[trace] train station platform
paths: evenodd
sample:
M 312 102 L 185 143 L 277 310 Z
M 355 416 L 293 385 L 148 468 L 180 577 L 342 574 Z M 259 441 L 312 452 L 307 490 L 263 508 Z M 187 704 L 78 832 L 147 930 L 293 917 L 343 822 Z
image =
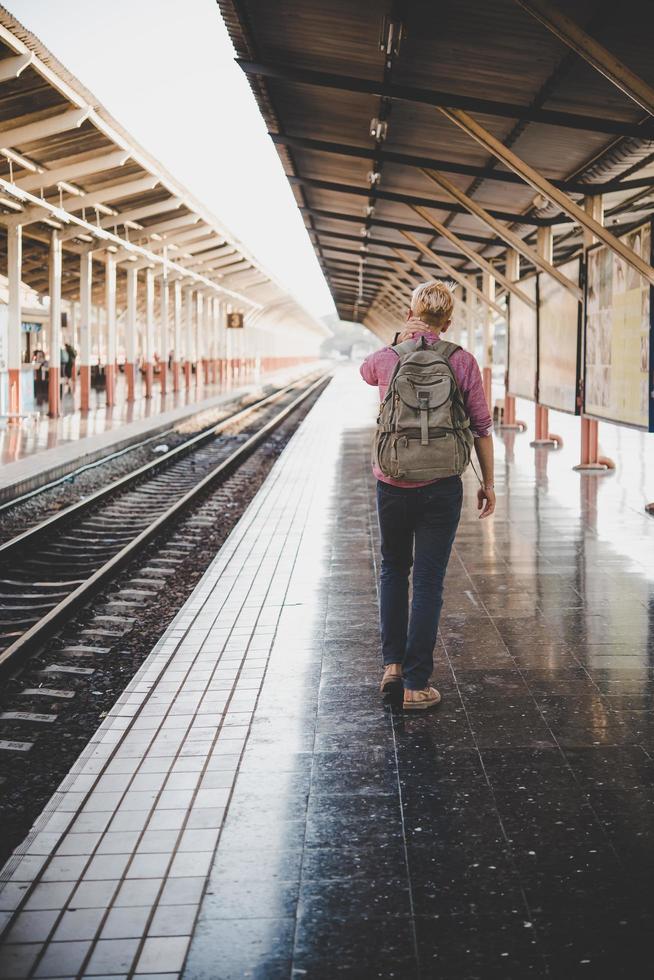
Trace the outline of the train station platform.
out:
M 115 406 L 108 406 L 100 401 L 87 412 L 74 410 L 55 418 L 40 415 L 25 419 L 16 425 L 6 423 L 0 427 L 0 502 L 11 499 L 61 477 L 81 466 L 90 464 L 111 452 L 118 452 L 143 440 L 163 432 L 185 420 L 250 394 L 266 385 L 283 385 L 312 369 L 310 363 L 285 367 L 254 378 L 231 381 L 227 383 L 203 383 L 162 395 L 156 384 L 152 398 L 147 399 L 140 384 L 135 400 L 127 402 L 124 378 L 118 378 Z
M 2 874 L 0 905 L 5 924 L 0 977 L 222 980 L 335 977 L 470 980 L 649 976 L 654 858 L 654 739 L 651 710 L 654 689 L 654 574 L 651 519 L 616 494 L 613 477 L 573 476 L 560 456 L 528 448 L 529 435 L 497 439 L 497 516 L 478 522 L 473 475 L 467 476 L 463 515 L 448 575 L 435 678 L 444 700 L 436 711 L 410 717 L 380 700 L 377 607 L 378 538 L 368 451 L 376 399 L 351 367 L 342 369 L 308 415 L 194 592 L 152 652 Z

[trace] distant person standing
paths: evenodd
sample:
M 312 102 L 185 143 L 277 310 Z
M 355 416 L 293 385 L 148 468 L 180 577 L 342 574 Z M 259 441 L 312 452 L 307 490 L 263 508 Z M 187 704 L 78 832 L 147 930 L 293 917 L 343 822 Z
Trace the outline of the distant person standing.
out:
M 431 281 L 418 286 L 412 295 L 410 317 L 395 346 L 386 347 L 368 356 L 359 370 L 365 382 L 379 387 L 381 405 L 373 457 L 373 472 L 377 479 L 377 500 L 381 539 L 380 623 L 384 671 L 380 688 L 382 694 L 403 687 L 403 705 L 406 710 L 427 709 L 441 702 L 439 691 L 429 685 L 442 603 L 444 579 L 461 512 L 463 490 L 461 474 L 471 460 L 473 444 L 481 469 L 478 508 L 482 519 L 490 516 L 495 510 L 492 425 L 479 367 L 473 354 L 442 339 L 451 322 L 454 305 L 453 293 L 443 282 Z M 413 565 L 411 610 L 409 610 L 408 578 Z

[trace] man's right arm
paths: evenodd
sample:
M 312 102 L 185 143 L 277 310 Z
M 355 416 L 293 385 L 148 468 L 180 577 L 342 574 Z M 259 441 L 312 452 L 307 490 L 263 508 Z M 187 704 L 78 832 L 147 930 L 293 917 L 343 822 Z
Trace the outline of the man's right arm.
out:
M 360 366 L 360 374 L 365 382 L 370 385 L 378 385 L 378 375 L 376 362 L 377 352 L 374 352 L 367 357 Z

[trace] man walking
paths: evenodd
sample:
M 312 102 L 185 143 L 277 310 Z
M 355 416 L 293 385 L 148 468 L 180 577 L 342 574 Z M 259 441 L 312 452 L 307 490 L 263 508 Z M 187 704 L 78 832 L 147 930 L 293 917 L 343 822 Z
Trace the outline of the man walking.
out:
M 451 322 L 454 305 L 452 290 L 442 282 L 432 280 L 417 287 L 412 296 L 410 318 L 395 347 L 386 347 L 366 358 L 359 371 L 366 382 L 379 388 L 381 405 L 373 468 L 377 483 L 377 500 L 381 539 L 380 622 L 384 671 L 380 688 L 383 694 L 403 685 L 405 710 L 419 710 L 436 706 L 442 697 L 429 683 L 443 597 L 443 583 L 462 507 L 462 473 L 470 459 L 473 442 L 481 471 L 478 505 L 481 519 L 489 517 L 494 510 L 492 423 L 477 362 L 472 353 L 442 340 Z M 409 610 L 409 574 L 413 565 L 411 610 Z

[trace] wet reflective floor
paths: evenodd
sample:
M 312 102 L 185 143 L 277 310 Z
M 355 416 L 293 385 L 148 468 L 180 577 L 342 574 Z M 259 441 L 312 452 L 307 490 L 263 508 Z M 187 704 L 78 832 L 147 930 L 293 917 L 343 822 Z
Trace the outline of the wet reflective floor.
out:
M 378 697 L 377 571 L 378 535 L 368 460 L 369 428 L 344 432 L 340 476 L 332 501 L 314 604 L 285 632 L 287 668 L 267 673 L 186 967 L 185 977 L 437 977 L 446 980 L 649 976 L 654 858 L 654 601 L 654 524 L 642 512 L 615 506 L 615 486 L 570 472 L 566 460 L 528 449 L 529 434 L 498 445 L 498 513 L 493 521 L 478 522 L 471 478 L 449 575 L 435 679 L 444 701 L 434 713 L 411 717 Z
M 503 437 L 497 447 L 498 512 L 493 520 L 478 522 L 472 473 L 467 477 L 464 510 L 448 575 L 434 680 L 444 699 L 434 712 L 410 716 L 378 694 L 380 667 L 377 596 L 378 534 L 368 453 L 376 402 L 352 369 L 343 370 L 319 400 L 182 613 L 159 644 L 43 823 L 0 898 L 24 903 L 12 924 L 0 977 L 149 977 L 192 980 L 387 978 L 405 980 L 521 980 L 525 978 L 640 980 L 651 975 L 654 857 L 654 523 L 638 506 L 642 460 L 612 448 L 619 469 L 613 477 L 579 477 L 564 452 L 529 449 L 529 435 Z

